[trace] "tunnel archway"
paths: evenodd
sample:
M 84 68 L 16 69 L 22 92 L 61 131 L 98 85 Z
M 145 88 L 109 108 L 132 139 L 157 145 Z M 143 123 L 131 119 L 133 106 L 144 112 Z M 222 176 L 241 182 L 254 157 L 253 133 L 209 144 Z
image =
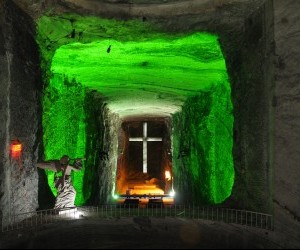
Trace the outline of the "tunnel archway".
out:
M 216 35 L 201 32 L 171 34 L 159 31 L 155 27 L 141 21 L 133 20 L 124 22 L 93 17 L 82 17 L 74 15 L 65 15 L 61 17 L 43 16 L 39 22 L 40 40 L 46 32 L 49 39 L 58 39 L 55 50 L 48 49 L 51 44 L 42 44 L 45 40 L 40 41 L 43 56 L 51 61 L 49 84 L 44 97 L 44 114 L 43 118 L 46 159 L 59 158 L 62 152 L 73 157 L 86 156 L 93 159 L 89 164 L 94 165 L 103 164 L 101 173 L 108 171 L 105 182 L 110 186 L 100 188 L 104 194 L 114 193 L 116 179 L 117 145 L 109 145 L 104 141 L 111 141 L 113 136 L 108 124 L 95 125 L 97 133 L 87 131 L 90 124 L 97 122 L 103 123 L 110 117 L 103 117 L 104 110 L 117 116 L 120 122 L 138 115 L 149 117 L 171 118 L 170 132 L 174 165 L 175 186 L 186 199 L 202 203 L 220 203 L 230 195 L 234 178 L 232 151 L 232 131 L 233 121 L 230 86 L 224 58 Z M 77 191 L 76 205 L 83 204 L 89 199 L 92 192 L 88 191 L 97 174 L 95 168 L 86 166 L 82 172 L 74 174 L 74 184 Z M 100 121 L 89 115 L 91 106 L 84 105 L 89 92 L 99 93 L 101 101 L 95 116 L 103 116 Z M 102 134 L 102 141 L 97 149 L 86 148 L 86 142 L 96 134 Z M 101 164 L 95 153 L 103 150 L 109 154 L 110 159 L 104 159 Z M 182 160 L 182 154 L 189 154 L 188 166 Z M 101 29 L 100 34 L 90 33 L 94 28 Z M 54 174 L 47 172 L 50 185 Z M 70 34 L 63 38 L 57 38 L 69 30 Z M 112 130 L 118 134 L 119 125 Z M 109 38 L 102 37 L 110 34 Z M 91 176 L 87 181 L 86 175 Z M 86 117 L 93 118 L 87 121 Z
M 226 59 L 231 84 L 234 120 L 233 147 L 234 166 L 236 177 L 232 194 L 225 206 L 270 212 L 274 204 L 272 200 L 273 196 L 272 175 L 274 167 L 272 153 L 273 142 L 272 135 L 273 122 L 272 118 L 273 110 L 278 104 L 277 98 L 274 94 L 274 57 L 273 9 L 272 1 L 247 1 L 242 4 L 237 1 L 229 5 L 222 4 L 206 13 L 206 8 L 199 8 L 192 10 L 201 15 L 190 15 L 191 7 L 187 6 L 178 16 L 174 16 L 171 4 L 168 13 L 155 13 L 151 7 L 149 16 L 141 18 L 141 13 L 137 14 L 129 11 L 125 17 L 114 9 L 103 15 L 125 20 L 130 16 L 140 18 L 144 22 L 155 23 L 165 33 L 177 33 L 186 34 L 205 30 L 219 35 L 219 41 Z M 24 127 L 31 129 L 24 138 L 26 149 L 24 166 L 32 171 L 34 180 L 31 185 L 37 186 L 36 171 L 32 167 L 38 159 L 44 159 L 41 155 L 44 151 L 40 145 L 40 128 L 20 125 L 33 122 L 39 127 L 40 110 L 39 97 L 41 93 L 42 81 L 39 77 L 38 49 L 33 38 L 35 33 L 34 21 L 45 12 L 44 6 L 36 16 L 31 11 L 39 6 L 30 4 L 24 6 L 21 2 L 4 1 L 1 7 L 3 33 L 0 38 L 5 41 L 1 46 L 5 58 L 1 63 L 6 71 L 1 76 L 5 86 L 16 86 L 11 89 L 7 88 L 2 94 L 12 98 L 11 106 L 1 106 L 13 114 L 12 119 L 11 131 L 5 129 L 6 143 L 2 148 L 8 148 L 8 143 L 14 131 L 21 134 L 27 131 Z M 103 150 L 112 150 L 102 143 L 111 137 L 107 134 L 119 131 L 118 119 L 110 113 L 107 108 L 107 99 L 96 96 L 91 89 L 85 93 L 84 103 L 85 119 L 89 121 L 99 120 L 99 122 L 83 124 L 88 125 L 85 145 L 89 152 L 94 151 L 96 155 Z M 44 74 L 43 94 L 47 94 L 47 90 L 51 77 L 50 66 L 55 51 L 63 45 L 72 43 L 81 37 L 83 33 L 72 27 L 78 20 L 58 18 L 67 22 L 61 26 L 61 22 L 56 20 L 54 25 L 58 30 L 51 28 L 51 20 L 47 23 L 50 33 L 46 30 L 38 34 L 37 42 L 40 46 L 43 58 L 41 66 Z M 99 201 L 101 197 L 108 197 L 113 189 L 111 180 L 115 178 L 113 172 L 106 171 L 105 167 L 115 164 L 97 161 L 100 167 L 92 161 L 88 166 L 95 166 L 90 173 L 85 173 L 83 181 L 85 193 Z M 18 185 L 12 185 L 13 190 L 8 189 L 12 182 L 7 176 L 14 171 L 14 167 L 2 170 L 2 180 L 8 184 L 1 199 L 1 206 L 5 208 L 3 214 L 9 214 L 11 206 L 5 206 L 11 202 L 11 193 L 16 193 L 21 206 L 14 206 L 15 211 L 22 211 L 23 207 L 27 205 L 26 198 L 20 190 Z M 53 17 L 64 16 L 62 12 L 79 12 L 84 17 L 90 12 L 84 7 L 80 9 L 70 6 L 62 6 L 61 1 L 53 3 L 53 12 L 49 15 Z M 37 191 L 42 189 L 43 180 L 39 178 L 39 189 L 31 188 L 25 182 L 21 182 L 28 193 L 34 198 Z M 58 75 L 70 87 L 82 83 Z M 90 183 L 94 183 L 93 174 L 103 179 L 96 181 L 98 185 L 91 194 Z M 102 30 L 102 38 L 108 38 L 105 34 L 106 30 L 98 26 L 97 32 Z M 215 14 L 223 14 L 229 18 L 215 19 Z M 27 170 L 20 179 L 28 181 Z M 31 102 L 27 95 L 34 96 L 36 101 Z M 19 108 L 23 104 L 21 124 Z M 2 166 L 8 166 L 9 162 L 6 157 Z M 104 51 L 112 52 L 112 48 L 108 45 Z M 122 5 L 116 4 L 119 10 L 124 9 Z M 109 118 L 118 125 L 109 124 Z M 34 201 L 31 207 L 35 208 L 38 204 Z M 112 144 L 117 144 L 117 140 L 112 140 Z M 129 6 L 136 10 L 138 6 Z M 142 66 L 147 66 L 147 62 L 143 62 Z M 186 150 L 180 150 L 182 156 Z M 159 100 L 166 96 L 158 96 Z M 71 142 L 76 136 L 71 136 Z M 30 211 L 28 206 L 24 211 Z M 20 15 L 24 22 L 20 22 Z M 20 87 L 20 83 L 27 84 Z M 102 8 L 98 14 L 103 13 Z M 102 5 L 97 0 L 97 5 Z M 53 91 L 58 93 L 57 88 Z M 186 106 L 183 110 L 188 111 Z M 82 42 L 87 44 L 88 40 Z M 111 127 L 111 131 L 106 130 Z

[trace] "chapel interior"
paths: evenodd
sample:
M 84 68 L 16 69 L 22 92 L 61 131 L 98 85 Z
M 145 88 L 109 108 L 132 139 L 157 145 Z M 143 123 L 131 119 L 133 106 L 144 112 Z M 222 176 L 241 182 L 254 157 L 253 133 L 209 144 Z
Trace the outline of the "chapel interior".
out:
M 0 246 L 11 248 L 55 248 L 60 247 L 115 248 L 179 248 L 296 248 L 300 247 L 300 176 L 299 163 L 300 119 L 299 84 L 300 32 L 300 1 L 293 0 L 40 0 L 0 0 L 0 220 L 2 227 Z M 82 168 L 70 175 L 75 192 L 74 207 L 93 209 L 113 206 L 120 215 L 113 214 L 105 220 L 93 220 L 87 215 L 74 222 L 57 222 L 36 230 L 34 234 L 13 229 L 17 223 L 24 224 L 24 215 L 21 220 L 19 214 L 40 213 L 53 209 L 58 192 L 54 181 L 56 176 L 54 171 L 37 168 L 39 162 L 61 159 L 63 155 L 82 160 Z M 251 220 L 250 227 L 244 228 L 242 218 L 236 228 L 230 224 L 195 220 L 195 206 L 200 211 L 226 211 L 238 211 L 229 215 Z M 57 229 L 67 235 L 54 243 L 51 239 Z M 123 219 L 121 211 L 131 212 L 131 207 L 139 213 Z M 251 227 L 255 221 L 252 213 L 260 213 L 258 226 Z M 176 206 L 183 210 L 174 212 L 175 218 L 168 217 Z M 152 211 L 152 215 L 140 216 L 144 211 Z M 161 218 L 156 215 L 164 210 L 166 214 Z M 251 215 L 242 216 L 249 210 Z

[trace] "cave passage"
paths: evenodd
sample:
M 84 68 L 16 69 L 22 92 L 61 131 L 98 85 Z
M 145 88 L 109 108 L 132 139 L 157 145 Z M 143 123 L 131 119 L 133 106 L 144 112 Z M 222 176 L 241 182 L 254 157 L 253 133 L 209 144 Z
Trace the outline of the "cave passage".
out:
M 192 201 L 207 203 L 220 203 L 230 196 L 234 180 L 234 172 L 232 152 L 233 140 L 233 108 L 231 100 L 231 88 L 224 59 L 217 35 L 202 32 L 186 33 L 170 33 L 162 31 L 153 24 L 139 20 L 122 21 L 70 14 L 63 14 L 59 16 L 42 16 L 38 22 L 38 35 L 37 40 L 41 50 L 42 64 L 46 79 L 43 101 L 43 138 L 45 154 L 45 160 L 58 159 L 65 154 L 73 158 L 86 156 L 88 160 L 80 172 L 74 173 L 72 177 L 77 194 L 75 204 L 84 205 L 93 195 L 93 189 L 97 189 L 98 197 L 111 196 L 117 187 L 118 192 L 124 192 L 116 170 L 121 168 L 118 152 L 118 141 L 113 138 L 118 135 L 120 128 L 114 127 L 118 120 L 123 123 L 122 128 L 127 137 L 141 137 L 143 133 L 143 122 L 149 122 L 149 136 L 164 138 L 162 144 L 166 139 L 165 132 L 157 133 L 152 128 L 163 126 L 156 131 L 165 131 L 164 125 L 148 120 L 137 120 L 129 126 L 128 119 L 132 117 L 169 118 L 172 129 L 168 127 L 169 149 L 160 149 L 159 142 L 148 142 L 148 174 L 159 180 L 163 180 L 164 169 L 168 153 L 172 158 L 174 185 L 177 191 Z M 124 152 L 126 170 L 130 177 L 138 165 L 143 169 L 142 142 L 131 142 Z M 47 171 L 48 181 L 53 193 L 57 194 L 53 182 L 54 174 Z M 108 152 L 108 159 L 101 161 L 96 156 L 102 150 Z M 151 154 L 157 155 L 152 160 Z M 166 189 L 162 183 L 161 190 Z M 95 99 L 97 93 L 100 97 Z M 98 186 L 93 183 L 98 181 Z

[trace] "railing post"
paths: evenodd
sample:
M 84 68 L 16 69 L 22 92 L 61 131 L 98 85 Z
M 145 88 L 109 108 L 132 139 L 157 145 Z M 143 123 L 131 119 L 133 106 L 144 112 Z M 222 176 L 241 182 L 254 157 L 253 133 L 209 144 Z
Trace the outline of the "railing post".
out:
M 254 227 L 258 227 L 257 224 L 257 213 L 255 213 L 256 219 L 256 226 Z
M 273 216 L 270 217 L 271 221 L 271 230 L 274 230 L 273 217 Z
M 206 217 L 208 221 L 209 219 L 209 207 L 207 205 L 207 212 Z
M 229 214 L 228 213 L 229 209 L 227 207 L 226 212 L 226 222 L 229 223 Z
M 221 219 L 222 217 L 221 221 L 223 222 L 224 218 L 223 217 L 223 208 L 221 208 Z
M 193 203 L 193 219 L 195 219 L 195 203 Z

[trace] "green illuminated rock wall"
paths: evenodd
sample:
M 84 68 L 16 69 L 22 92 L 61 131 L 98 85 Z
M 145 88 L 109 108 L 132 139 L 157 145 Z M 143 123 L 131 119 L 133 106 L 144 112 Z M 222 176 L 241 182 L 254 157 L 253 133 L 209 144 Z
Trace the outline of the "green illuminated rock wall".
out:
M 102 100 L 95 98 L 95 93 L 91 91 L 87 91 L 85 98 L 85 106 L 86 136 L 86 158 L 85 165 L 86 167 L 82 189 L 84 194 L 87 199 L 86 201 L 86 205 L 94 205 L 98 203 L 98 198 L 99 194 L 98 190 L 99 188 L 99 184 L 97 171 L 99 164 L 99 153 L 102 146 L 103 140 L 103 130 L 102 123 L 103 125 L 103 120 L 101 116 L 101 112 Z
M 94 191 L 89 189 L 94 181 L 94 172 L 99 178 L 99 185 L 95 194 L 101 202 L 107 202 L 109 194 L 113 192 L 117 154 L 118 117 L 135 116 L 146 113 L 150 115 L 167 116 L 179 110 L 183 102 L 188 106 L 192 96 L 202 93 L 211 95 L 207 100 L 207 120 L 202 121 L 203 116 L 197 120 L 186 120 L 187 124 L 195 124 L 191 131 L 181 135 L 180 129 L 174 133 L 179 145 L 185 136 L 196 133 L 200 120 L 203 127 L 199 135 L 199 144 L 191 148 L 195 143 L 191 141 L 187 149 L 196 151 L 191 155 L 191 174 L 195 183 L 203 183 L 208 179 L 209 198 L 200 195 L 199 201 L 210 201 L 219 202 L 219 196 L 227 196 L 215 187 L 216 178 L 214 172 L 219 160 L 228 162 L 227 157 L 231 157 L 228 144 L 220 149 L 214 140 L 219 136 L 214 126 L 220 123 L 213 120 L 218 118 L 222 119 L 223 110 L 217 102 L 222 100 L 224 93 L 226 102 L 230 95 L 227 78 L 225 61 L 219 43 L 218 36 L 207 33 L 172 33 L 159 31 L 154 24 L 137 20 L 120 21 L 89 16 L 84 17 L 73 14 L 66 14 L 61 16 L 42 16 L 38 22 L 39 37 L 37 37 L 41 50 L 46 90 L 44 105 L 44 126 L 45 130 L 44 143 L 47 159 L 56 159 L 65 154 L 75 157 L 89 156 L 88 161 L 91 166 L 91 173 L 86 176 L 87 167 L 74 177 L 77 192 L 76 205 L 85 204 Z M 98 97 L 87 98 L 81 85 L 100 94 L 101 104 L 89 101 Z M 210 167 L 208 174 L 199 175 L 196 162 L 204 160 L 208 162 L 203 165 Z M 109 159 L 99 161 L 92 154 L 93 149 L 96 154 L 102 151 L 109 153 Z M 202 160 L 197 159 L 197 150 L 204 149 Z M 97 117 L 97 125 L 91 125 L 93 111 Z M 103 99 L 108 105 L 95 111 L 93 105 L 104 105 Z M 49 183 L 53 186 L 53 174 L 48 174 Z M 232 131 L 232 124 L 226 124 L 227 130 Z M 191 185 L 197 197 L 199 190 Z M 225 155 L 216 157 L 215 152 L 221 152 Z M 179 170 L 180 162 L 174 164 Z M 95 136 L 102 142 L 96 143 Z M 182 149 L 178 147 L 177 155 Z M 67 98 L 73 98 L 70 103 Z M 193 114 L 189 117 L 199 117 Z M 221 85 L 225 90 L 220 91 Z M 203 138 L 209 142 L 202 142 Z M 195 113 L 198 107 L 194 106 Z M 220 85 L 219 89 L 214 85 Z
M 86 148 L 85 144 L 86 140 L 85 127 L 85 113 L 84 108 L 85 90 L 81 85 L 72 80 L 70 81 L 62 76 L 60 75 L 54 75 L 50 81 L 49 85 L 45 90 L 43 104 L 43 123 L 44 133 L 43 137 L 45 152 L 45 160 L 60 159 L 61 156 L 65 154 L 72 158 L 84 157 Z M 77 193 L 75 203 L 78 205 L 84 204 L 87 198 L 83 193 L 82 187 L 84 179 L 85 165 L 80 172 L 72 173 L 72 178 L 75 189 Z M 54 186 L 54 173 L 51 171 L 46 171 L 47 173 L 49 185 L 53 193 L 56 195 L 57 191 Z
M 83 169 L 79 172 L 72 172 L 72 178 L 73 184 L 77 194 L 75 202 L 77 206 L 88 204 L 92 205 L 109 202 L 111 195 L 114 191 L 117 154 L 117 132 L 119 124 L 117 116 L 110 113 L 106 106 L 102 96 L 95 91 L 90 91 L 74 81 L 70 81 L 61 75 L 53 75 L 49 85 L 45 91 L 43 104 L 44 110 L 43 120 L 44 136 L 45 160 L 58 159 L 65 154 L 73 158 L 85 157 Z M 54 186 L 54 173 L 51 171 L 46 171 L 49 185 L 54 195 L 58 192 Z M 106 152 L 109 156 L 101 160 L 101 152 Z
M 175 191 L 181 195 L 179 198 L 180 202 L 191 201 L 202 204 L 215 204 L 220 203 L 230 196 L 234 180 L 234 172 L 232 152 L 233 140 L 232 136 L 233 120 L 229 83 L 226 82 L 222 85 L 217 85 L 208 92 L 201 92 L 196 96 L 189 98 L 185 103 L 181 112 L 173 115 L 173 163 L 174 185 Z

